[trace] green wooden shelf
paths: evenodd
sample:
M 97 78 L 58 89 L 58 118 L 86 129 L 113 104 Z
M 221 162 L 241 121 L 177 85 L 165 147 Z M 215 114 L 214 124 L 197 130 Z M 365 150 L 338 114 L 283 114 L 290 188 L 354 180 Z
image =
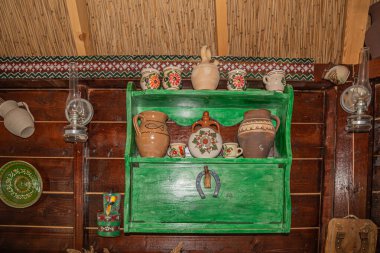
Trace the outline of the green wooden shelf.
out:
M 128 83 L 126 103 L 127 111 L 127 136 L 125 154 L 125 184 L 124 233 L 205 233 L 209 234 L 232 233 L 286 233 L 290 231 L 291 215 L 290 186 L 290 171 L 292 159 L 290 132 L 293 103 L 293 90 L 291 86 L 286 87 L 284 93 L 255 89 L 234 92 L 225 90 L 181 90 L 177 91 L 163 90 L 135 90 L 133 83 Z M 211 117 L 227 128 L 241 123 L 246 110 L 266 108 L 280 118 L 281 123 L 275 139 L 276 157 L 266 158 L 244 158 L 226 159 L 221 157 L 213 158 L 172 158 L 168 157 L 158 158 L 150 158 L 140 157 L 134 140 L 135 136 L 132 121 L 134 115 L 147 110 L 154 110 L 166 113 L 171 121 L 175 122 L 180 127 L 188 127 L 201 118 L 204 111 L 209 111 Z M 221 187 L 217 197 L 213 197 L 216 182 L 212 180 L 212 189 L 203 189 L 206 198 L 202 199 L 196 189 L 196 178 L 206 165 L 220 177 Z
M 160 158 L 155 158 L 133 157 L 129 157 L 130 162 L 137 163 L 166 163 L 195 164 L 206 164 L 210 163 L 219 164 L 237 164 L 235 163 L 244 164 L 279 164 L 279 165 L 288 163 L 288 158 L 235 158 L 231 159 L 221 158 L 172 158 L 168 157 Z

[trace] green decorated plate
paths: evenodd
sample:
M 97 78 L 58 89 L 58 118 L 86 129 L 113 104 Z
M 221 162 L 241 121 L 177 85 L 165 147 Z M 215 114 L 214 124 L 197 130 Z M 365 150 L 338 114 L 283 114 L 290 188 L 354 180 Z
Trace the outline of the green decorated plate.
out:
M 16 208 L 23 208 L 28 207 L 32 205 L 37 202 L 41 195 L 42 191 L 42 180 L 40 175 L 36 168 L 30 164 L 26 162 L 22 161 L 12 161 L 7 163 L 0 168 L 0 199 L 7 205 Z

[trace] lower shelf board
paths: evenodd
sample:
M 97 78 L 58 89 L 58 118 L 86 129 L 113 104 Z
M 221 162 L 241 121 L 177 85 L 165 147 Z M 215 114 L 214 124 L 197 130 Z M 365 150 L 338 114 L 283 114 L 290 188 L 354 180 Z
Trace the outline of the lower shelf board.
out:
M 257 233 L 290 233 L 290 227 L 285 227 L 284 224 L 225 224 L 203 223 L 147 223 L 131 222 L 125 227 L 124 232 L 127 233 L 183 233 L 220 234 L 230 233 L 234 234 Z

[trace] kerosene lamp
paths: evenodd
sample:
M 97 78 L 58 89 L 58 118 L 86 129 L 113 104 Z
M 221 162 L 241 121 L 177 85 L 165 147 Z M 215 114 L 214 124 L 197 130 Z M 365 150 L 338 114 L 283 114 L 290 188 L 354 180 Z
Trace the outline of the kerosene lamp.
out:
M 69 63 L 69 94 L 66 101 L 65 115 L 70 124 L 64 127 L 64 140 L 67 142 L 86 142 L 88 138 L 86 125 L 91 121 L 93 114 L 93 108 L 91 104 L 88 100 L 81 98 L 81 94 L 78 90 L 78 78 L 77 63 Z
M 354 81 L 353 85 L 344 90 L 341 96 L 340 100 L 342 108 L 347 112 L 351 114 L 347 119 L 347 124 L 345 128 L 346 132 L 369 132 L 372 128 L 372 116 L 367 114 L 368 107 L 371 101 L 371 92 L 372 94 L 369 78 L 368 60 L 369 60 L 369 47 L 365 47 L 361 49 L 360 56 L 360 60 L 358 76 Z

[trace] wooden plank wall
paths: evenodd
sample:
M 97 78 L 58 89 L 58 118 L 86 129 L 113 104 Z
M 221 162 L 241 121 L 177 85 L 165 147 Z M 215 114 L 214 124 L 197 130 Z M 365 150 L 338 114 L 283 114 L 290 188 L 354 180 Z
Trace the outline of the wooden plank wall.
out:
M 374 121 L 375 119 L 374 126 L 375 126 L 374 130 L 374 134 L 373 159 L 373 165 L 372 198 L 371 219 L 376 223 L 379 228 L 380 226 L 380 79 L 375 86 L 374 93 Z M 377 248 L 380 253 L 380 243 L 378 238 Z M 380 232 L 378 229 L 378 233 Z
M 86 247 L 93 244 L 98 251 L 105 246 L 113 252 L 169 252 L 180 241 L 184 241 L 184 252 L 233 252 L 242 251 L 267 252 L 318 252 L 322 208 L 321 197 L 324 158 L 325 114 L 326 92 L 322 90 L 295 90 L 295 99 L 292 129 L 293 163 L 291 175 L 292 219 L 291 233 L 287 235 L 227 235 L 223 236 L 203 235 L 123 235 L 117 238 L 101 238 L 96 235 L 96 212 L 101 209 L 101 193 L 110 191 L 124 193 L 124 149 L 126 134 L 125 89 L 126 81 L 118 82 L 95 80 L 83 84 L 82 88 L 87 90 L 88 97 L 95 110 L 94 118 L 89 126 L 89 139 L 84 152 L 84 182 L 85 202 L 83 206 L 84 214 L 84 242 Z M 62 252 L 65 248 L 74 247 L 75 208 L 74 201 L 74 145 L 65 143 L 62 138 L 63 128 L 66 123 L 64 115 L 64 106 L 67 94 L 67 82 L 27 82 L 8 81 L 0 83 L 0 98 L 27 102 L 36 119 L 36 131 L 32 137 L 26 140 L 11 135 L 0 123 L 0 166 L 11 160 L 24 160 L 33 164 L 40 172 L 44 181 L 44 192 L 40 200 L 31 207 L 23 209 L 9 208 L 0 201 L 0 251 L 5 252 Z M 41 88 L 37 89 L 24 89 L 27 85 Z M 21 89 L 9 88 L 19 85 Z

